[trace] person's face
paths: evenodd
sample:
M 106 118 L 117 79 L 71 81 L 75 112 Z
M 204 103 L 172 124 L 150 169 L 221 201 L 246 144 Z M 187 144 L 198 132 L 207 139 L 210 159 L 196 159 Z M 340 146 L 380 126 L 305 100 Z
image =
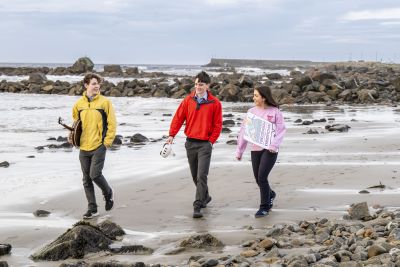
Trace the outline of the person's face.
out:
M 253 100 L 255 104 L 255 106 L 260 107 L 264 107 L 265 105 L 265 98 L 261 96 L 261 94 L 256 90 L 254 90 L 253 99 Z
M 96 95 L 99 94 L 100 88 L 100 84 L 96 78 L 92 78 L 89 83 L 84 85 L 87 91 L 87 96 L 91 97 Z
M 195 83 L 195 89 L 196 95 L 201 96 L 205 94 L 205 93 L 209 88 L 209 84 L 204 83 L 199 81 L 198 78 L 196 78 Z

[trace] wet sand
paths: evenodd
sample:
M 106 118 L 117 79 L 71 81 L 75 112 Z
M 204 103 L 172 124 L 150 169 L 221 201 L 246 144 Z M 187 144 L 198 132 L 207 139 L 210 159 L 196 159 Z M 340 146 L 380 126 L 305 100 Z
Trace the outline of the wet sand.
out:
M 400 208 L 399 195 L 400 138 L 396 130 L 400 123 L 377 123 L 366 121 L 346 123 L 352 127 L 348 133 L 327 133 L 316 135 L 303 135 L 309 127 L 305 126 L 290 128 L 281 149 L 277 163 L 269 178 L 271 186 L 278 194 L 272 211 L 269 216 L 259 219 L 253 218 L 259 203 L 259 192 L 253 177 L 248 150 L 241 163 L 233 159 L 235 146 L 219 143 L 214 146 L 214 156 L 218 158 L 220 154 L 231 153 L 232 160 L 212 162 L 209 177 L 209 187 L 212 201 L 204 211 L 204 219 L 192 219 L 192 205 L 195 189 L 188 169 L 149 179 L 144 179 L 137 182 L 126 180 L 113 184 L 116 194 L 115 208 L 110 212 L 104 212 L 102 197 L 97 190 L 100 215 L 96 220 L 110 219 L 122 226 L 128 234 L 121 243 L 128 244 L 140 244 L 154 248 L 155 254 L 148 256 L 110 256 L 106 253 L 90 255 L 86 258 L 90 261 L 102 261 L 113 259 L 132 262 L 141 261 L 148 263 L 183 264 L 192 255 L 206 255 L 210 252 L 215 259 L 218 255 L 235 254 L 240 252 L 240 244 L 261 234 L 264 227 L 283 222 L 287 223 L 320 218 L 340 219 L 351 203 L 367 201 L 369 206 L 378 205 L 391 208 Z M 44 203 L 37 202 L 11 207 L 1 215 L 2 225 L 0 229 L 1 243 L 9 243 L 13 245 L 12 255 L 1 257 L 12 266 L 57 266 L 61 263 L 32 262 L 26 257 L 39 248 L 53 240 L 81 217 L 85 210 L 86 202 L 82 189 L 53 198 Z M 212 233 L 227 245 L 225 249 L 211 252 L 193 251 L 171 256 L 162 255 L 175 242 L 192 234 L 206 232 Z M 34 218 L 31 212 L 37 209 L 44 209 L 52 212 L 49 218 Z M 371 194 L 358 194 L 359 190 L 381 183 L 387 186 L 384 190 L 368 189 Z M 250 225 L 254 230 L 248 230 Z

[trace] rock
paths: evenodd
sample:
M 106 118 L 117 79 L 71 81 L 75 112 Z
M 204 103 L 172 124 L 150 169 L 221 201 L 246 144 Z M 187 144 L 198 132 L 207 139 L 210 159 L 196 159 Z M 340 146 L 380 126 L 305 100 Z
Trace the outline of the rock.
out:
M 218 261 L 218 260 L 213 259 L 209 259 L 209 260 L 200 266 L 205 267 L 212 267 L 217 266 L 219 262 Z
M 164 252 L 164 255 L 176 255 L 186 250 L 184 249 L 186 248 L 180 247 L 176 248 L 173 248 Z
M 231 145 L 237 145 L 237 140 L 228 140 L 226 143 L 226 144 Z
M 192 236 L 185 240 L 181 241 L 179 245 L 180 247 L 191 248 L 198 248 L 219 247 L 223 247 L 224 245 L 222 242 L 210 234 L 203 234 L 199 235 L 196 235 Z
M 240 255 L 246 258 L 251 257 L 257 256 L 259 253 L 260 252 L 251 249 L 250 250 L 246 250 L 241 252 Z
M 30 256 L 34 260 L 46 260 L 53 261 L 64 260 L 68 258 L 74 258 L 78 259 L 83 258 L 86 253 L 95 253 L 101 251 L 107 250 L 112 241 L 97 227 L 81 220 L 73 226 L 73 228 L 68 230 L 54 241 Z
M 114 65 L 104 65 L 104 72 L 107 73 L 115 73 L 122 74 L 122 69 L 120 65 L 112 64 Z
M 115 239 L 119 236 L 125 235 L 125 232 L 120 226 L 113 222 L 109 220 L 105 220 L 97 225 L 102 232 L 108 237 L 113 240 L 117 240 Z
M 251 78 L 251 77 L 244 75 L 243 74 L 239 80 L 239 83 L 241 87 L 248 87 L 252 88 L 254 83 L 252 79 Z
M 304 134 L 319 134 L 318 130 L 314 129 L 311 129 L 311 128 Z
M 362 202 L 360 203 L 355 203 L 351 205 L 348 211 L 349 214 L 351 219 L 360 220 L 361 220 L 365 218 L 370 217 L 370 215 L 367 203 L 366 202 Z
M 149 141 L 149 139 L 141 134 L 139 133 L 134 134 L 130 139 L 130 142 L 133 143 L 144 143 Z
M 334 124 L 332 125 L 326 125 L 325 128 L 326 129 L 329 131 L 346 132 L 351 128 L 350 126 L 343 124 Z
M 122 94 L 117 88 L 113 88 L 110 93 L 109 95 L 112 97 L 121 97 L 122 95 Z
M 80 58 L 74 63 L 72 67 L 68 68 L 68 69 L 71 73 L 78 74 L 82 74 L 84 73 L 93 71 L 94 65 L 90 58 L 86 57 L 81 57 L 83 58 Z
M 0 261 L 0 267 L 9 267 L 9 266 L 7 262 L 8 261 Z
M 8 168 L 10 166 L 9 162 L 5 161 L 1 162 L 0 163 L 0 167 Z
M 116 135 L 114 139 L 112 144 L 113 146 L 117 146 L 122 145 L 123 141 L 122 140 L 122 136 L 118 135 Z
M 139 255 L 149 255 L 153 253 L 153 249 L 145 247 L 141 245 L 130 245 L 128 246 L 122 246 L 118 248 L 111 248 L 110 251 L 117 254 L 128 254 Z
M 29 83 L 38 84 L 42 84 L 46 82 L 47 80 L 47 78 L 45 74 L 41 73 L 33 73 L 29 75 L 28 83 L 29 81 Z
M 258 245 L 260 247 L 266 249 L 264 250 L 268 250 L 270 249 L 274 246 L 275 242 L 274 240 L 270 239 L 265 239 L 261 241 Z
M 223 122 L 223 126 L 230 127 L 236 126 L 235 125 L 235 121 L 233 120 L 224 120 Z
M 66 142 L 69 140 L 67 139 L 69 138 L 60 136 L 55 140 L 58 142 Z
M 133 75 L 131 76 L 139 74 L 139 70 L 138 67 L 129 67 L 125 69 L 126 74 L 129 75 Z
M 0 244 L 0 256 L 1 256 L 5 255 L 10 254 L 12 247 L 10 244 Z
M 37 210 L 34 212 L 33 213 L 35 217 L 48 217 L 51 213 L 51 212 L 44 210 L 39 210 L 41 209 Z
M 371 245 L 368 249 L 367 254 L 368 252 L 368 259 L 372 257 L 377 256 L 379 255 L 387 252 L 386 249 L 379 245 L 373 244 L 375 245 Z
M 278 73 L 272 73 L 264 75 L 269 79 L 272 80 L 282 80 L 282 75 Z
M 377 92 L 374 90 L 365 89 L 361 89 L 361 90 L 357 92 L 359 102 L 362 103 L 372 103 L 376 101 L 375 97 L 379 97 L 377 96 Z
M 222 133 L 230 133 L 233 131 L 229 129 L 230 128 L 224 127 L 222 129 Z

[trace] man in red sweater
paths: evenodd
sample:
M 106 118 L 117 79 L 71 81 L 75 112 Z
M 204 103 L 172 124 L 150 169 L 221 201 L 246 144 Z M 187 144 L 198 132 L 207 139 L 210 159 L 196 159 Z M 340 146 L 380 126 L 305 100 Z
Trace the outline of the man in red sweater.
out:
M 193 218 L 200 218 L 204 216 L 201 212 L 201 208 L 205 208 L 207 204 L 211 201 L 211 197 L 208 192 L 207 177 L 209 170 L 212 151 L 212 147 L 220 135 L 222 128 L 222 107 L 220 101 L 210 93 L 209 88 L 211 80 L 209 76 L 206 72 L 202 71 L 195 77 L 195 90 L 185 97 L 179 106 L 170 125 L 169 136 L 167 143 L 172 144 L 174 137 L 179 131 L 184 122 L 186 122 L 184 133 L 187 136 L 185 146 L 187 152 L 187 156 L 193 181 L 196 186 L 196 193 L 195 200 L 193 204 L 194 208 Z

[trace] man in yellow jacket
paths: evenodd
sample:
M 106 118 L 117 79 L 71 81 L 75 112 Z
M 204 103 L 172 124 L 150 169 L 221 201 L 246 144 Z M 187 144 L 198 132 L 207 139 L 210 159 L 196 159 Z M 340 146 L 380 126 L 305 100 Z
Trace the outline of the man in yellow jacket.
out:
M 102 173 L 107 149 L 111 147 L 116 133 L 116 120 L 114 110 L 111 101 L 100 94 L 100 88 L 101 78 L 98 74 L 89 73 L 83 78 L 83 83 L 86 90 L 72 108 L 73 121 L 80 119 L 82 123 L 82 134 L 80 140 L 80 152 L 79 156 L 83 177 L 83 184 L 85 193 L 88 203 L 88 210 L 83 216 L 84 219 L 89 219 L 99 215 L 98 214 L 93 182 L 101 189 L 105 202 L 105 210 L 108 211 L 112 209 L 114 205 L 114 193 Z

